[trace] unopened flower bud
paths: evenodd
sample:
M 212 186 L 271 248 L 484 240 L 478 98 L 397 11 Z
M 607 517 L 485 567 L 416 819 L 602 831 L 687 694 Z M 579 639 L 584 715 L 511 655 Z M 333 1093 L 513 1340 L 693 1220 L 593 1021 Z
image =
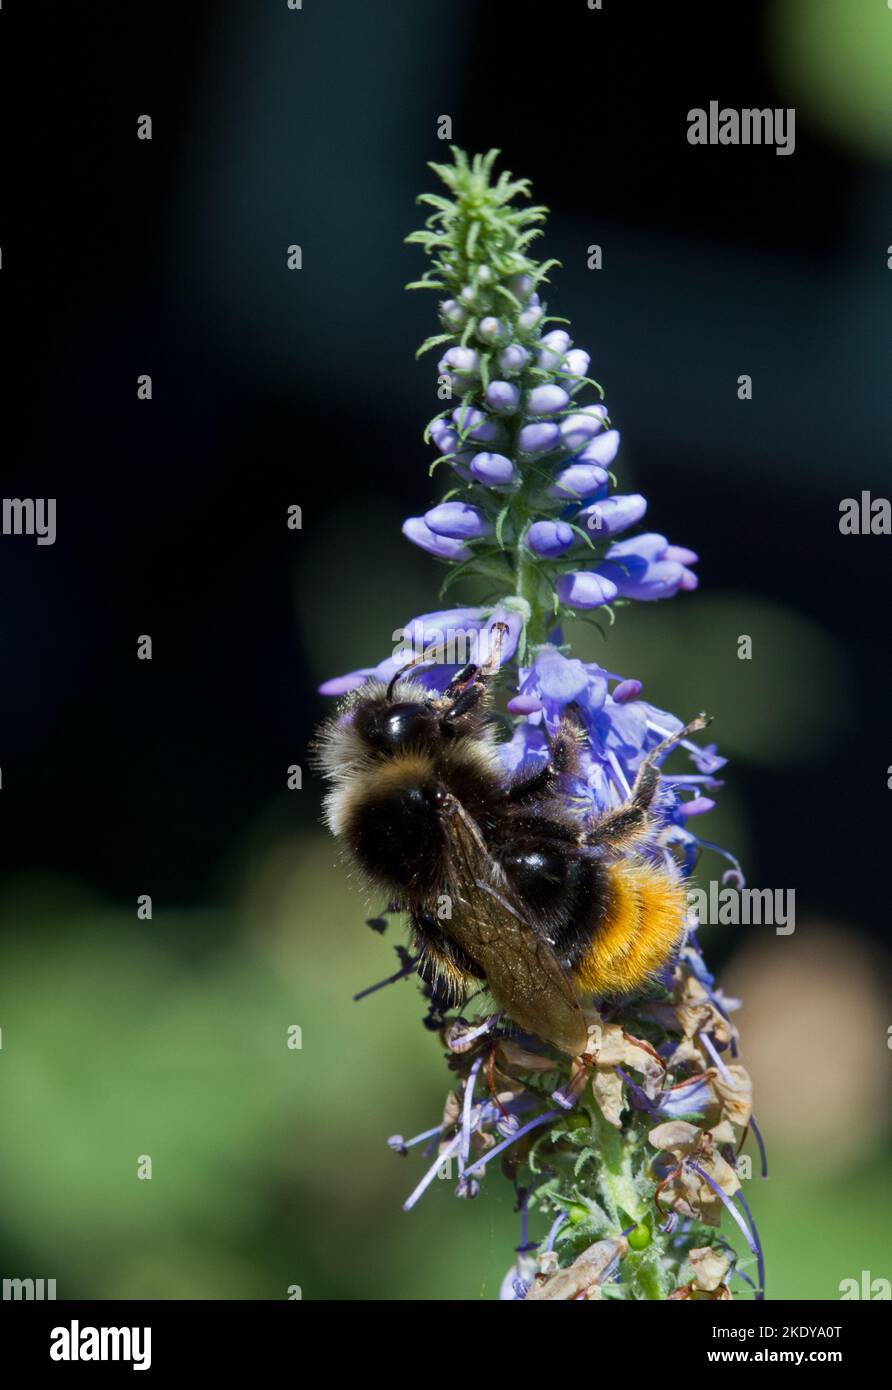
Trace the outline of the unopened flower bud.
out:
M 543 454 L 550 452 L 557 447 L 560 440 L 560 430 L 557 424 L 550 422 L 541 422 L 524 426 L 520 431 L 519 440 L 520 449 L 525 453 L 532 455 Z
M 570 549 L 577 537 L 570 525 L 562 521 L 543 520 L 534 523 L 528 528 L 525 539 L 527 546 L 536 554 L 549 558 L 556 558 Z
M 525 404 L 525 413 L 529 416 L 536 416 L 556 413 L 566 407 L 569 401 L 569 396 L 561 386 L 546 384 L 533 388 L 528 394 Z
M 425 513 L 424 521 L 429 530 L 438 536 L 458 540 L 467 540 L 476 539 L 491 532 L 491 525 L 481 511 L 475 507 L 460 501 L 450 501 L 439 504 Z
M 478 481 L 488 486 L 504 486 L 511 483 L 515 475 L 515 469 L 511 460 L 502 454 L 491 452 L 480 452 L 473 455 L 470 462 L 470 473 Z
M 485 395 L 486 404 L 491 409 L 499 414 L 508 415 L 513 414 L 518 407 L 520 393 L 517 387 L 510 383 L 502 381 L 493 381 L 488 385 Z

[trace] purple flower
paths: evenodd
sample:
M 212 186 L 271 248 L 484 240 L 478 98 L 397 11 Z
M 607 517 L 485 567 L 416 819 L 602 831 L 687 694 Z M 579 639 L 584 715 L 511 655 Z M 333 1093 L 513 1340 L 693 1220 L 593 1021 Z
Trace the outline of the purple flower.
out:
M 515 476 L 515 469 L 511 460 L 502 454 L 490 452 L 478 452 L 470 460 L 470 474 L 478 481 L 488 486 L 504 486 L 510 484 Z
M 564 385 L 568 391 L 575 391 L 587 375 L 590 363 L 590 355 L 582 349 L 574 348 L 567 352 L 561 365 L 561 370 L 568 374 L 564 379 Z
M 534 416 L 554 414 L 565 408 L 569 401 L 568 393 L 561 387 L 550 383 L 533 388 L 528 394 L 525 404 L 525 415 Z
M 518 408 L 520 392 L 518 388 L 510 383 L 502 381 L 493 381 L 488 386 L 485 393 L 485 399 L 488 407 L 499 414 L 506 415 L 513 414 Z
M 697 586 L 697 576 L 682 561 L 665 558 L 669 547 L 665 537 L 655 533 L 649 533 L 613 544 L 596 572 L 604 579 L 612 582 L 622 597 L 647 601 L 670 597 L 680 590 L 694 590 Z M 682 551 L 687 556 L 692 556 L 694 552 Z
M 480 363 L 478 353 L 472 349 L 465 347 L 457 346 L 449 349 L 441 360 L 445 370 L 451 371 L 461 375 L 474 376 L 478 375 Z
M 432 648 L 444 648 L 440 655 L 448 666 L 463 666 L 470 662 L 479 664 L 488 659 L 491 653 L 494 627 L 500 624 L 500 661 L 502 665 L 515 654 L 522 627 L 522 615 L 516 610 L 498 604 L 494 607 L 468 607 L 430 612 L 415 618 L 393 635 L 393 640 L 401 642 L 395 653 L 398 660 L 403 662 Z
M 402 532 L 412 543 L 441 559 L 462 561 L 470 558 L 472 553 L 462 542 L 439 535 L 431 531 L 422 517 L 410 517 L 403 523 Z
M 337 697 L 345 694 L 362 685 L 368 680 L 374 680 L 386 683 L 390 681 L 398 670 L 398 665 L 391 657 L 373 667 L 360 668 L 340 676 L 328 679 L 319 686 L 319 693 L 325 696 Z
M 561 602 L 572 608 L 591 609 L 611 603 L 619 594 L 619 586 L 609 577 L 601 574 L 600 570 L 572 571 L 559 576 L 556 587 L 558 596 Z
M 438 536 L 458 540 L 473 540 L 489 534 L 492 528 L 490 523 L 478 508 L 459 501 L 450 501 L 439 504 L 425 513 L 424 521 L 429 530 Z
M 371 679 L 386 683 L 415 659 L 428 654 L 432 659 L 431 663 L 414 667 L 410 674 L 422 684 L 432 689 L 443 689 L 457 668 L 472 662 L 479 663 L 489 659 L 493 651 L 494 629 L 499 624 L 499 658 L 502 665 L 514 656 L 522 629 L 522 616 L 518 611 L 498 605 L 494 608 L 469 607 L 435 611 L 414 618 L 392 634 L 393 653 L 375 666 L 358 669 L 326 681 L 319 688 L 322 695 L 336 696 L 344 694 Z
M 635 679 L 624 679 L 619 682 L 612 693 L 613 700 L 617 703 L 625 703 L 631 700 L 637 700 L 640 695 L 642 688 L 642 682 Z
M 521 429 L 519 437 L 519 444 L 521 451 L 529 455 L 545 454 L 552 451 L 560 441 L 561 435 L 561 429 L 557 424 L 549 422 L 542 422 L 526 425 Z
M 607 675 L 597 666 L 584 664 L 581 660 L 568 658 L 555 648 L 549 646 L 538 650 L 531 666 L 520 670 L 518 678 L 518 694 L 508 705 L 509 712 L 534 714 L 542 712 L 548 731 L 553 733 L 566 707 L 571 704 L 592 714 L 603 705 L 607 692 Z M 535 709 L 530 708 L 531 701 L 535 701 Z
M 498 359 L 500 370 L 507 374 L 517 373 L 525 367 L 529 359 L 530 353 L 519 344 L 512 344 L 505 348 L 500 354 Z
M 606 497 L 609 484 L 609 475 L 604 468 L 590 464 L 575 462 L 559 472 L 554 483 L 548 490 L 548 496 L 566 500 L 585 500 L 591 497 Z
M 564 447 L 576 452 L 584 448 L 602 428 L 607 412 L 603 405 L 594 405 L 573 413 L 562 420 L 560 428 L 561 439 Z M 603 462 L 598 459 L 584 458 L 582 462 Z
M 547 371 L 551 371 L 559 367 L 570 346 L 570 339 L 566 331 L 559 329 L 546 334 L 541 338 L 537 359 L 539 367 Z
M 504 326 L 500 319 L 493 316 L 487 316 L 480 321 L 477 327 L 478 338 L 487 343 L 493 343 L 504 336 Z
M 548 742 L 544 730 L 529 722 L 522 722 L 517 725 L 510 740 L 498 746 L 499 759 L 506 774 L 511 775 L 517 774 L 523 768 L 530 769 L 536 765 L 547 761 L 549 754 Z M 509 711 L 520 714 L 530 713 L 525 707 L 513 709 L 515 701 L 537 705 L 537 698 L 534 694 L 527 697 L 517 697 L 508 704 Z
M 472 407 L 458 407 L 452 413 L 452 418 L 459 430 L 460 438 L 485 443 L 494 442 L 499 436 L 499 426 L 487 416 L 485 412 Z
M 640 494 L 632 494 L 626 495 L 614 494 L 580 511 L 576 519 L 577 524 L 584 527 L 596 538 L 605 539 L 621 533 L 642 519 L 647 509 L 647 500 Z
M 572 528 L 566 522 L 542 520 L 534 523 L 528 528 L 525 538 L 527 546 L 535 553 L 544 557 L 555 558 L 566 552 L 574 543 L 576 536 Z
M 459 330 L 463 327 L 467 320 L 467 310 L 454 299 L 449 299 L 441 302 L 439 308 L 441 318 L 447 328 Z
M 618 451 L 620 440 L 620 432 L 615 430 L 608 430 L 593 440 L 578 454 L 578 462 L 605 467 L 612 463 Z
M 519 327 L 523 333 L 528 332 L 535 328 L 540 321 L 543 313 L 542 308 L 538 305 L 531 304 L 518 317 L 517 322 Z
M 441 417 L 437 417 L 429 426 L 429 433 L 435 445 L 442 454 L 452 453 L 457 450 L 460 442 L 457 431 Z

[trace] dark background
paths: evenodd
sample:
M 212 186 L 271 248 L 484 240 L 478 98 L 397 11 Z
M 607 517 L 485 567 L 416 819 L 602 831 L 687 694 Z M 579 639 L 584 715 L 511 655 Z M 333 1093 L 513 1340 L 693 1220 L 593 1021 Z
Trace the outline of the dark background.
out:
M 888 493 L 891 431 L 889 113 L 859 100 L 873 56 L 876 5 L 859 6 L 852 45 L 835 44 L 847 8 L 785 4 L 675 5 L 558 0 L 548 5 L 340 1 L 171 5 L 9 4 L 0 13 L 3 106 L 2 319 L 7 359 L 0 379 L 4 496 L 56 496 L 58 540 L 49 548 L 20 537 L 1 538 L 0 857 L 15 934 L 22 884 L 76 885 L 113 912 L 152 892 L 166 950 L 201 964 L 242 928 L 225 914 L 209 940 L 205 914 L 230 906 L 238 878 L 293 833 L 314 834 L 318 791 L 285 792 L 285 767 L 303 761 L 321 679 L 387 655 L 392 628 L 436 603 L 437 567 L 401 540 L 398 522 L 434 499 L 420 429 L 434 411 L 433 360 L 413 353 L 434 322 L 434 299 L 401 290 L 421 269 L 420 252 L 401 240 L 421 220 L 413 197 L 433 183 L 424 161 L 445 158 L 436 119 L 451 114 L 456 143 L 473 152 L 495 146 L 553 210 L 542 253 L 560 258 L 551 303 L 573 323 L 624 436 L 620 476 L 649 496 L 649 526 L 700 552 L 701 592 L 623 617 L 625 673 L 644 677 L 650 698 L 683 714 L 709 703 L 720 743 L 732 756 L 724 828 L 760 883 L 796 888 L 798 913 L 843 927 L 843 941 L 887 941 L 889 538 L 840 536 L 839 501 L 864 489 Z M 687 145 L 687 111 L 714 98 L 729 106 L 797 106 L 796 153 Z M 173 908 L 194 910 L 191 929 L 162 933 Z M 755 635 L 754 663 L 736 662 L 740 632 Z M 730 960 L 742 937 L 715 939 L 712 959 Z M 588 243 L 603 245 L 604 270 L 586 270 Z M 305 949 L 327 951 L 327 925 L 320 920 Z M 285 248 L 302 244 L 302 272 L 286 270 Z M 153 401 L 137 401 L 138 374 L 153 375 Z M 288 504 L 302 505 L 304 531 L 286 529 Z M 153 661 L 136 660 L 138 635 L 153 636 Z M 153 117 L 152 142 L 136 140 L 137 116 Z M 753 376 L 754 400 L 737 400 L 739 374 Z

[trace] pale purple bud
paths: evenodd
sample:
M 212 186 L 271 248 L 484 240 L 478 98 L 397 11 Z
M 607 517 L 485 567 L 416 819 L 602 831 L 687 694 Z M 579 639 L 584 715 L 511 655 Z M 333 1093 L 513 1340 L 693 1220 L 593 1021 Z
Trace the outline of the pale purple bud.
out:
M 512 293 L 521 301 L 527 299 L 532 291 L 533 285 L 533 280 L 528 274 L 520 274 L 512 279 L 509 283 L 509 287 Z
M 542 336 L 537 357 L 538 365 L 549 372 L 559 367 L 570 346 L 570 338 L 566 331 L 558 329 L 552 331 Z
M 424 521 L 429 530 L 438 536 L 458 540 L 473 540 L 491 532 L 491 525 L 479 509 L 461 501 L 449 501 L 440 504 L 427 511 L 424 516 Z
M 592 535 L 607 539 L 621 533 L 641 520 L 647 509 L 647 502 L 643 495 L 637 494 L 622 495 L 616 494 L 581 510 L 576 519 L 578 525 L 585 527 Z
M 441 559 L 462 561 L 471 558 L 472 552 L 460 541 L 438 535 L 431 531 L 422 517 L 410 517 L 403 523 L 402 533 L 414 544 Z
M 460 292 L 460 298 L 463 303 L 468 306 L 473 306 L 475 299 L 475 290 L 470 286 L 464 286 Z
M 488 486 L 505 486 L 513 481 L 515 470 L 510 459 L 499 453 L 487 452 L 481 452 L 472 456 L 470 464 L 470 473 L 478 481 Z
M 430 424 L 429 432 L 432 440 L 441 454 L 452 453 L 458 448 L 459 438 L 457 431 L 449 425 L 443 417 L 439 417 Z
M 598 466 L 587 464 L 575 463 L 563 470 L 557 475 L 554 483 L 548 490 L 548 496 L 569 501 L 577 499 L 586 499 L 596 496 L 603 491 L 605 496 L 609 483 L 609 476 L 606 470 Z
M 477 375 L 479 371 L 479 357 L 477 352 L 467 347 L 456 346 L 449 349 L 441 360 L 450 370 L 463 375 Z
M 535 554 L 550 558 L 556 558 L 570 549 L 576 538 L 574 531 L 566 522 L 543 520 L 533 523 L 528 529 L 525 539 L 527 545 Z
M 457 329 L 462 328 L 467 320 L 467 313 L 464 307 L 453 299 L 440 302 L 440 316 L 446 326 Z
M 519 401 L 519 391 L 517 387 L 507 382 L 501 381 L 493 381 L 488 385 L 485 395 L 486 404 L 491 409 L 500 414 L 507 415 L 513 414 L 517 409 Z
M 586 609 L 595 608 L 611 602 L 617 597 L 618 589 L 615 583 L 593 571 L 577 571 L 564 574 L 559 577 L 556 588 L 558 596 L 563 603 L 573 608 Z
M 643 687 L 642 682 L 636 679 L 626 679 L 619 682 L 612 694 L 613 702 L 622 704 L 639 698 Z
M 499 355 L 499 365 L 501 370 L 507 374 L 519 372 L 528 364 L 530 353 L 519 344 L 512 344 L 505 348 Z
M 569 396 L 561 386 L 546 384 L 533 388 L 528 394 L 525 404 L 525 414 L 529 417 L 556 413 L 564 408 L 569 402 Z
M 507 704 L 507 711 L 513 715 L 529 715 L 543 709 L 542 701 L 534 695 L 528 694 L 518 694 L 510 699 Z
M 603 426 L 603 420 L 607 412 L 603 405 L 587 407 L 564 418 L 561 424 L 561 437 L 564 447 L 575 451 L 583 448 Z M 586 458 L 585 462 L 602 462 L 601 460 Z
M 542 310 L 540 305 L 536 304 L 532 304 L 519 315 L 517 320 L 519 328 L 524 332 L 532 331 L 542 318 Z
M 560 430 L 557 424 L 550 422 L 542 422 L 524 426 L 520 431 L 519 440 L 520 449 L 525 453 L 532 455 L 550 453 L 558 444 L 560 440 Z
M 565 380 L 565 384 L 568 390 L 576 389 L 583 378 L 587 376 L 590 363 L 590 355 L 582 349 L 575 348 L 567 352 L 563 360 L 561 369 L 570 375 Z
M 590 442 L 578 456 L 579 460 L 585 463 L 606 467 L 614 460 L 618 451 L 620 440 L 620 433 L 616 430 L 608 430 Z
M 492 316 L 487 316 L 478 323 L 477 334 L 480 339 L 487 343 L 495 343 L 504 333 L 504 326 L 499 318 Z
M 451 415 L 458 429 L 461 437 L 480 442 L 489 443 L 495 441 L 499 434 L 497 425 L 484 412 L 472 407 L 457 407 Z

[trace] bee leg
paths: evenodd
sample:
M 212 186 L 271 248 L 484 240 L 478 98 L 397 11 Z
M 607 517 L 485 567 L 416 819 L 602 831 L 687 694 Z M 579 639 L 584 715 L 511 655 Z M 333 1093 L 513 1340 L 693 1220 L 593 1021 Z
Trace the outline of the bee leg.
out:
M 711 717 L 700 713 L 686 726 L 663 740 L 650 751 L 639 766 L 629 797 L 620 807 L 600 818 L 583 842 L 589 845 L 603 845 L 620 850 L 631 847 L 646 836 L 651 826 L 650 810 L 660 781 L 660 773 L 656 763 L 660 756 L 681 740 L 704 728 L 711 722 Z
M 693 733 L 703 729 L 711 722 L 711 717 L 701 712 L 679 731 L 665 738 L 649 752 L 639 766 L 629 801 L 645 810 L 649 809 L 659 784 L 660 774 L 656 764 L 661 755 Z
M 544 799 L 551 795 L 560 777 L 577 773 L 581 743 L 584 733 L 578 721 L 567 713 L 561 720 L 555 733 L 549 741 L 549 756 L 547 761 L 528 776 L 522 776 L 510 786 L 507 793 L 509 800 L 516 804 L 522 804 Z
M 487 658 L 478 664 L 469 664 L 459 671 L 447 687 L 441 700 L 432 702 L 440 711 L 441 725 L 450 728 L 454 723 L 473 709 L 487 693 L 490 680 L 498 673 L 501 663 L 501 654 L 508 627 L 505 622 L 494 623 L 491 634 L 491 649 Z
M 477 706 L 486 692 L 487 688 L 484 682 L 476 678 L 454 698 L 450 706 L 441 716 L 441 724 L 450 726 Z
M 461 669 L 453 678 L 444 691 L 444 696 L 448 698 L 453 698 L 477 675 L 479 668 L 476 664 L 470 663 Z

